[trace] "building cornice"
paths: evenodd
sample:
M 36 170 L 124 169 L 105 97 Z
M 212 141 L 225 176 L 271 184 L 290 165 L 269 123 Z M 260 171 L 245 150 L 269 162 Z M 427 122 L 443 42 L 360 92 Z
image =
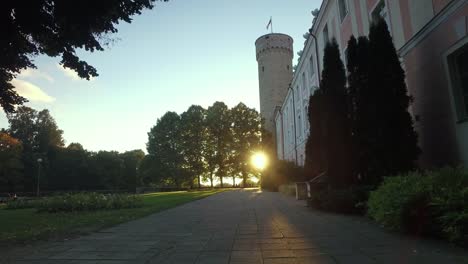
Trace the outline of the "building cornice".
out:
M 421 42 L 434 30 L 441 24 L 445 21 L 454 13 L 460 9 L 465 5 L 468 5 L 468 2 L 465 0 L 453 0 L 448 4 L 422 28 L 407 41 L 398 51 L 399 55 L 402 57 L 406 56 L 409 52 Z

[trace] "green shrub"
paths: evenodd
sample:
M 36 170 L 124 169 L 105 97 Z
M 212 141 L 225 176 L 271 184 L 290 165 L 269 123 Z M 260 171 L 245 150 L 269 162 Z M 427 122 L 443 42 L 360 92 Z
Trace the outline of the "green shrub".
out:
M 421 172 L 412 172 L 406 175 L 386 178 L 380 187 L 371 193 L 368 203 L 368 215 L 388 229 L 409 232 L 419 234 L 429 234 L 435 236 L 442 236 L 454 242 L 467 242 L 468 230 L 468 172 L 461 169 L 446 168 L 435 171 Z
M 17 200 L 12 200 L 7 202 L 6 207 L 6 209 L 14 210 L 17 209 L 22 209 L 33 208 L 37 207 L 37 206 L 40 201 L 37 199 L 15 199 Z
M 442 234 L 451 241 L 463 243 L 468 243 L 468 172 L 460 169 L 445 168 L 431 173 L 434 180 L 434 191 L 432 195 L 431 204 L 436 215 Z
M 100 210 L 105 210 L 129 208 L 142 207 L 142 199 L 138 196 L 133 195 L 115 194 L 84 193 L 77 193 L 75 194 L 66 194 L 58 196 L 54 196 L 45 198 L 40 201 L 37 206 L 38 212 L 50 212 L 48 213 L 63 212 L 87 211 Z
M 365 207 L 361 205 L 363 205 L 367 199 L 370 188 L 366 186 L 353 186 L 346 189 L 325 189 L 320 191 L 312 192 L 311 196 L 308 200 L 308 205 L 317 209 L 334 212 L 341 213 L 356 214 L 365 212 Z
M 368 203 L 368 213 L 372 218 L 385 227 L 392 230 L 407 230 L 411 228 L 409 225 L 411 216 L 416 217 L 423 211 L 429 208 L 429 202 L 427 199 L 431 192 L 431 179 L 418 172 L 414 172 L 409 174 L 395 177 L 391 177 L 385 178 L 381 186 L 375 191 L 371 192 Z

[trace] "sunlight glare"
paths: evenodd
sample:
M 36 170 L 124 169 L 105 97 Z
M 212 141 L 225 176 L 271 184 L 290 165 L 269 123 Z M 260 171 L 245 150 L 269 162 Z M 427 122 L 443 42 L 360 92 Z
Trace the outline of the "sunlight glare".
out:
M 252 156 L 251 161 L 254 167 L 260 170 L 262 170 L 266 168 L 267 164 L 267 158 L 265 154 L 261 152 L 257 152 Z

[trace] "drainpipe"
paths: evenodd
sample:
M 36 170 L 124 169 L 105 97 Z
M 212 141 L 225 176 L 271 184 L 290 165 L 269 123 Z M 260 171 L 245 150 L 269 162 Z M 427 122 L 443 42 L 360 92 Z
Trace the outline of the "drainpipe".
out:
M 293 108 L 293 115 L 294 123 L 293 121 L 294 131 L 294 141 L 295 147 L 294 145 L 295 155 L 295 164 L 298 165 L 297 145 L 297 141 L 296 124 L 296 118 L 295 111 L 296 113 L 295 100 L 294 89 L 293 89 L 290 84 L 289 88 L 292 92 Z
M 318 44 L 317 38 L 315 34 L 313 34 L 312 29 L 311 27 L 309 30 L 310 37 L 311 35 L 314 38 L 315 46 L 316 61 L 317 67 L 317 71 L 318 81 L 319 85 L 318 85 L 320 88 L 321 78 L 320 65 L 319 61 Z

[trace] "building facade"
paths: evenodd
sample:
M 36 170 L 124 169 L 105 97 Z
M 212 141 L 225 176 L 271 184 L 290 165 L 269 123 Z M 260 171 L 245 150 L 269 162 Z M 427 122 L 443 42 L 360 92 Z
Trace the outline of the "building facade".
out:
M 376 17 L 383 17 L 387 22 L 405 71 L 408 90 L 415 100 L 409 110 L 415 120 L 415 128 L 419 136 L 419 142 L 422 152 L 419 162 L 422 167 L 428 168 L 449 165 L 468 165 L 468 0 L 324 0 L 315 22 L 310 30 L 311 34 L 305 43 L 304 48 L 291 82 L 281 104 L 275 106 L 275 132 L 278 158 L 292 161 L 299 165 L 303 165 L 305 160 L 305 144 L 309 133 L 314 133 L 313 128 L 309 128 L 307 113 L 309 97 L 319 85 L 320 72 L 323 65 L 323 50 L 328 41 L 335 37 L 339 45 L 343 61 L 346 65 L 347 42 L 352 35 L 357 36 L 368 35 L 369 26 Z

